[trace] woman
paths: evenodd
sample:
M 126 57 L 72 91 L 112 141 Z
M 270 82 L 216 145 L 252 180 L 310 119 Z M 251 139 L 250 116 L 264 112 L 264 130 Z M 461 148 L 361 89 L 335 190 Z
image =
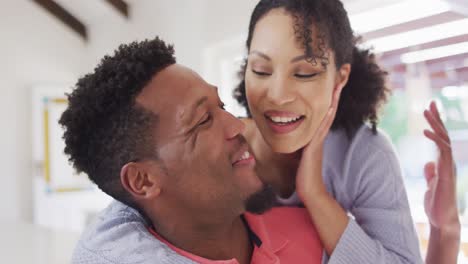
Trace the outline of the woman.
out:
M 294 1 L 286 0 L 262 0 L 256 5 L 251 18 L 247 41 L 248 58 L 241 73 L 242 81 L 234 94 L 238 101 L 246 107 L 251 119 L 244 120 L 247 126 L 245 135 L 252 147 L 257 160 L 257 169 L 259 176 L 272 185 L 278 194 L 280 203 L 290 205 L 302 203 L 307 208 L 316 227 L 331 263 L 421 263 L 416 233 L 413 226 L 408 203 L 397 159 L 393 149 L 387 138 L 376 129 L 379 107 L 386 101 L 389 90 L 385 86 L 385 74 L 375 62 L 373 54 L 357 47 L 347 15 L 341 2 L 337 0 Z

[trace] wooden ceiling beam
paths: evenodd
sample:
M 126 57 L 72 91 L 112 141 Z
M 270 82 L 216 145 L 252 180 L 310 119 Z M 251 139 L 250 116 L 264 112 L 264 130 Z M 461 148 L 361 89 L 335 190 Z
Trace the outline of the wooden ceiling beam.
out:
M 109 4 L 123 16 L 126 18 L 129 18 L 129 5 L 123 0 L 107 0 L 105 1 Z
M 52 0 L 32 0 L 39 5 L 59 20 L 73 31 L 80 35 L 84 40 L 88 39 L 87 29 L 85 25 L 78 19 L 69 12 L 59 4 Z

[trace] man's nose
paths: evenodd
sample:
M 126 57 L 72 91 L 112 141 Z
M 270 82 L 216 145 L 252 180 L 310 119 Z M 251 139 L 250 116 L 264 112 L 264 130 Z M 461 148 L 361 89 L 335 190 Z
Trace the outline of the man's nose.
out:
M 231 114 L 227 112 L 224 112 L 225 118 L 224 124 L 225 138 L 228 140 L 235 138 L 244 131 L 245 127 L 245 124 L 240 120 Z

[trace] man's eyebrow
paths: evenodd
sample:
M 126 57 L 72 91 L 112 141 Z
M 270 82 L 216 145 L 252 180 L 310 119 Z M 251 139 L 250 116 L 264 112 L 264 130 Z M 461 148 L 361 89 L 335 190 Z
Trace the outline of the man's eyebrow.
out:
M 255 55 L 259 56 L 264 59 L 270 61 L 271 61 L 271 58 L 267 55 L 259 51 L 254 50 L 250 52 L 249 55 L 249 56 L 251 55 Z

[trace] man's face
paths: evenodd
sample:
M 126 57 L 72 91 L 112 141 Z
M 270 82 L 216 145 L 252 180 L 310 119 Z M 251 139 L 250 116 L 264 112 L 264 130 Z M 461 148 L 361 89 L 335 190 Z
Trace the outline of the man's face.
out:
M 264 186 L 257 176 L 254 169 L 255 160 L 249 153 L 248 146 L 240 134 L 244 128 L 243 123 L 224 110 L 217 93 L 217 88 L 207 83 L 193 71 L 180 65 L 175 64 L 158 73 L 136 98 L 137 103 L 156 114 L 158 118 L 154 130 L 154 135 L 159 162 L 163 164 L 165 173 L 161 176 L 161 193 L 160 198 L 166 205 L 200 214 L 214 215 L 225 213 L 242 213 L 245 209 L 246 201 L 254 194 L 262 190 Z

